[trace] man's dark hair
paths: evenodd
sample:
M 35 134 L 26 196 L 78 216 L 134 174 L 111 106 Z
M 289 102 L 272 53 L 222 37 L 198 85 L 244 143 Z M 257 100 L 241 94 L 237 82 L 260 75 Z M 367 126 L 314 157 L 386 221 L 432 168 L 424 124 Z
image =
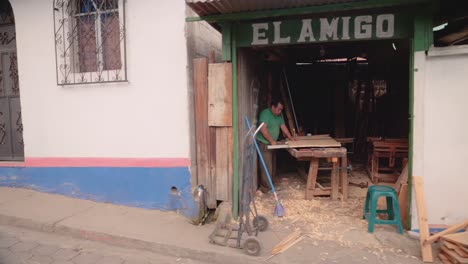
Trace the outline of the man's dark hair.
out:
M 271 108 L 271 106 L 275 106 L 275 107 L 279 105 L 277 104 L 281 104 L 283 105 L 282 101 L 278 99 L 272 99 L 270 106 Z

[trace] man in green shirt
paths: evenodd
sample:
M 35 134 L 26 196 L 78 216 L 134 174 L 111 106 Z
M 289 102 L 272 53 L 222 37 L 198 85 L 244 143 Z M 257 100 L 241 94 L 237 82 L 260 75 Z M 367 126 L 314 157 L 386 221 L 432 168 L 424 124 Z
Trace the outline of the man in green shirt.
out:
M 264 124 L 257 136 L 257 140 L 265 162 L 272 178 L 274 178 L 276 167 L 276 156 L 273 150 L 268 150 L 267 145 L 276 145 L 280 134 L 280 130 L 284 133 L 288 140 L 293 140 L 293 138 L 287 127 L 281 114 L 283 109 L 283 106 L 281 102 L 277 100 L 273 100 L 269 108 L 262 111 L 259 118 L 259 124 L 264 123 Z M 268 192 L 271 188 L 266 173 L 259 159 L 260 183 L 260 190 L 263 192 Z

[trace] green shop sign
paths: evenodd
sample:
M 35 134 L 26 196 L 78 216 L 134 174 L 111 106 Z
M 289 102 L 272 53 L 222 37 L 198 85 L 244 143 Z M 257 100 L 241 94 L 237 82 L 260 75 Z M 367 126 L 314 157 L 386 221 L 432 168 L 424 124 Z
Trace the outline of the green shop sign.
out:
M 315 18 L 307 18 L 295 20 L 281 20 L 265 22 L 260 22 L 244 24 L 239 25 L 237 29 L 237 36 L 238 46 L 284 45 L 285 44 L 302 44 L 318 42 L 327 42 L 380 39 L 389 39 L 406 38 L 410 37 L 411 20 L 408 16 L 388 13 L 384 14 L 379 14 L 352 16 L 319 17 Z

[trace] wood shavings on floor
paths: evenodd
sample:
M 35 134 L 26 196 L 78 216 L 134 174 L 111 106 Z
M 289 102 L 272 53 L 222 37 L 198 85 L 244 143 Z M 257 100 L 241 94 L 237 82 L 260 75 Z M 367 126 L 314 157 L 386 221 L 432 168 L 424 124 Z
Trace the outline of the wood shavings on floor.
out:
M 397 252 L 400 248 L 391 247 L 381 243 L 374 235 L 367 232 L 368 224 L 367 220 L 362 219 L 363 208 L 367 191 L 367 188 L 362 188 L 355 186 L 349 186 L 349 196 L 347 201 L 333 201 L 328 197 L 315 197 L 311 200 L 305 200 L 305 179 L 301 178 L 298 173 L 293 172 L 280 174 L 280 178 L 275 181 L 277 189 L 278 195 L 286 211 L 286 216 L 279 218 L 273 216 L 276 203 L 272 193 L 262 194 L 257 192 L 256 202 L 259 213 L 268 217 L 271 227 L 294 231 L 300 229 L 304 234 L 308 234 L 310 238 L 321 240 L 330 240 L 339 242 L 341 245 L 350 247 L 359 242 L 361 246 L 374 249 L 375 254 L 383 254 L 383 249 Z M 370 181 L 366 171 L 363 167 L 358 167 L 353 169 L 349 177 L 349 181 L 358 184 L 362 182 L 366 183 Z

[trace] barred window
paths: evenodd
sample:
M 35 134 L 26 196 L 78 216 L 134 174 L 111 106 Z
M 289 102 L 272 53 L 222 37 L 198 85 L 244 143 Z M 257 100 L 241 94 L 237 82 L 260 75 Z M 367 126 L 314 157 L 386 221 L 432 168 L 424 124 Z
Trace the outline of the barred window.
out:
M 54 5 L 54 15 L 57 76 L 57 81 L 59 85 L 126 81 L 125 43 L 124 5 L 122 0 L 55 0 Z

